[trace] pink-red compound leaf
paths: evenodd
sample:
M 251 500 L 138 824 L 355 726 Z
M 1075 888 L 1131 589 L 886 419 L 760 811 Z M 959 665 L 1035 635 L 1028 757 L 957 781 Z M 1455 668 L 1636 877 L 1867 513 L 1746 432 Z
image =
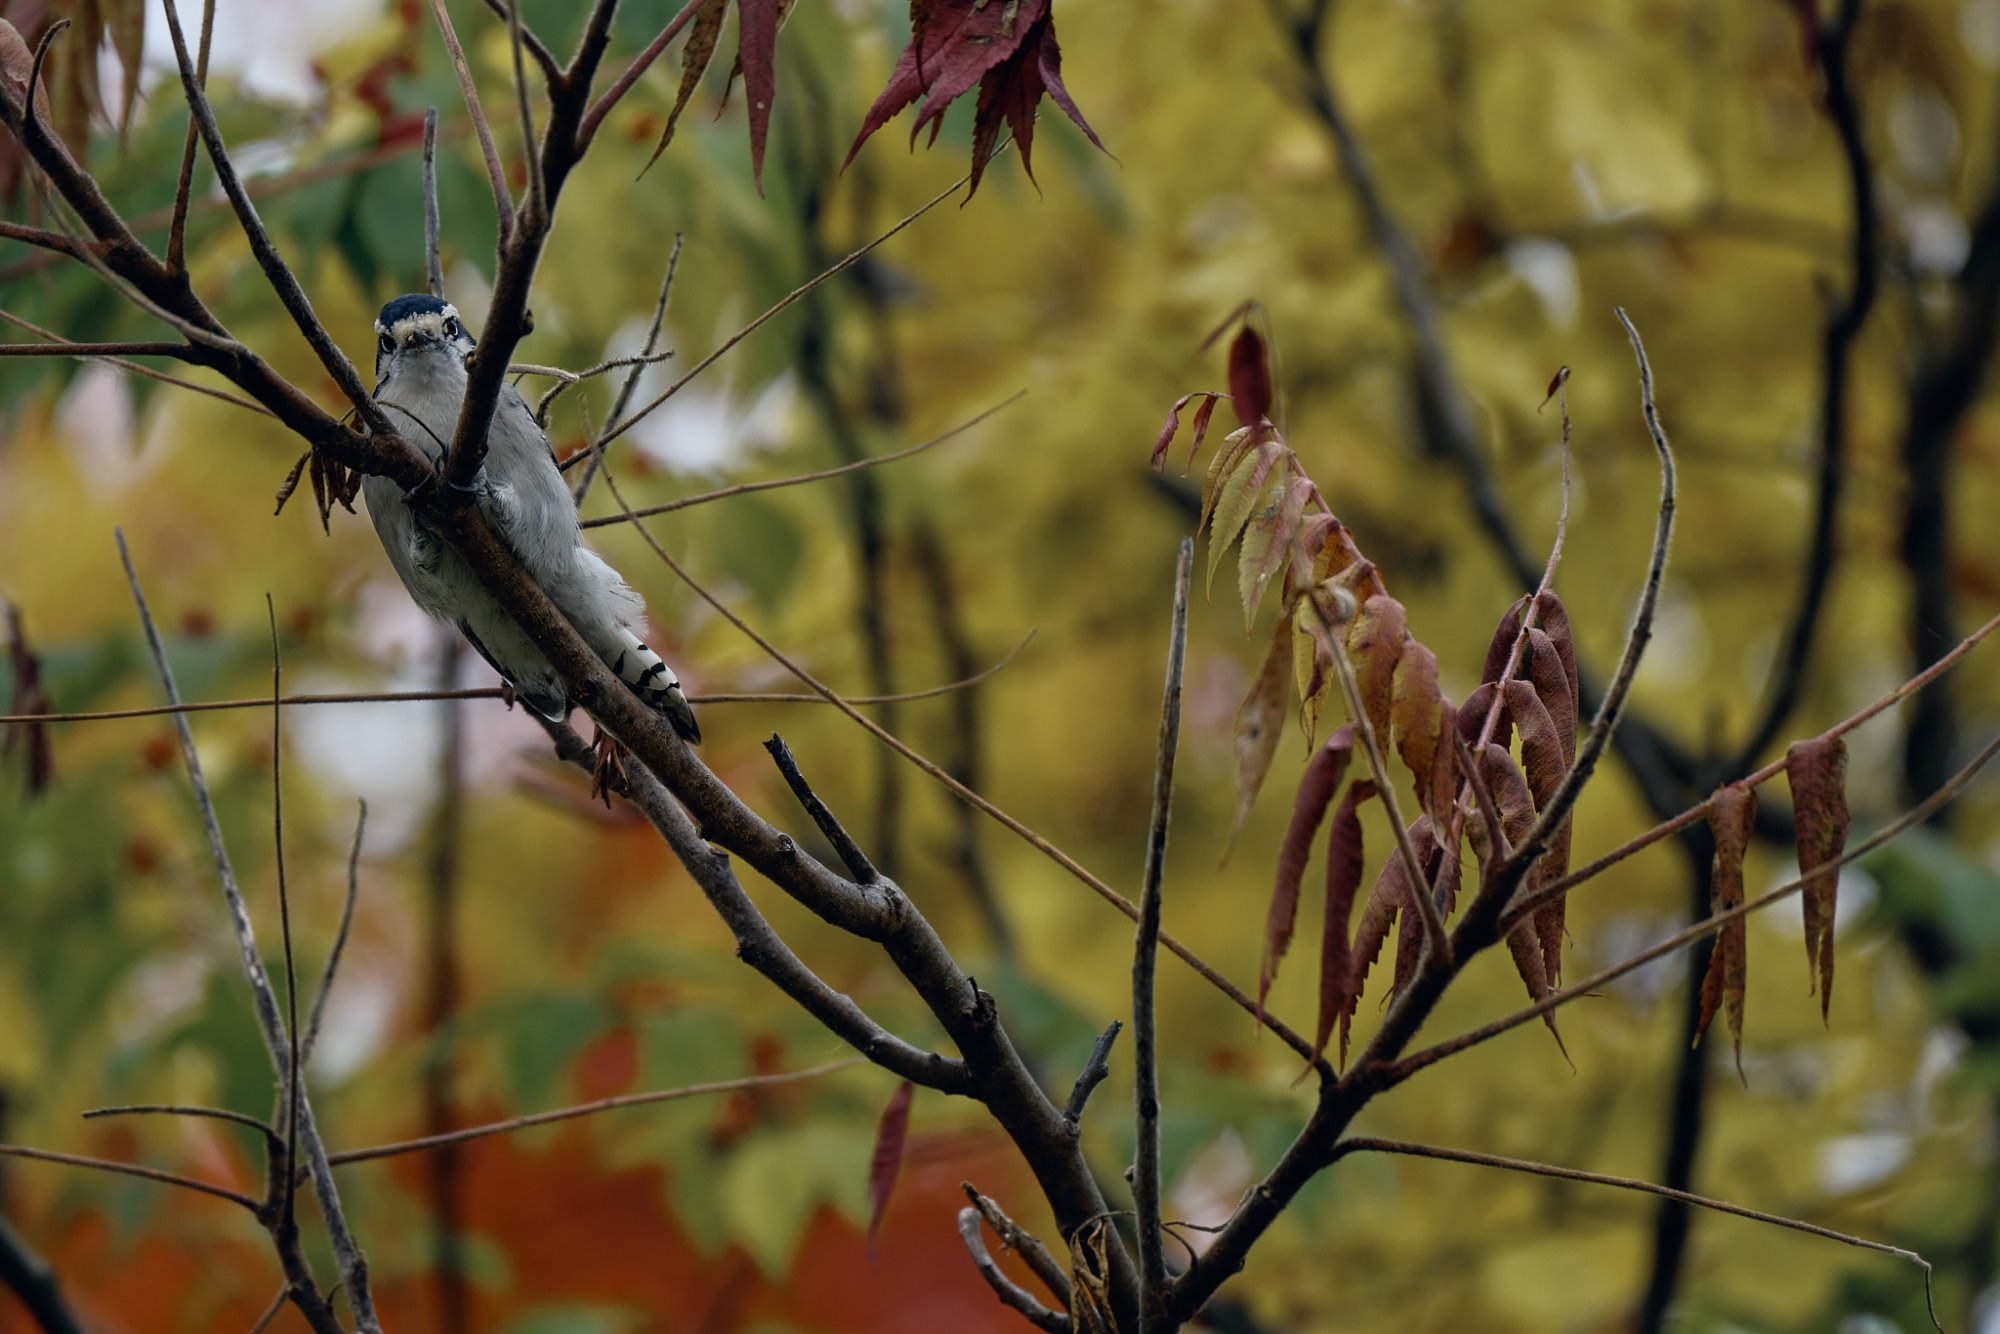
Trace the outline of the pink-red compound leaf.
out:
M 1412 639 L 1404 648 L 1392 675 L 1390 717 L 1395 750 L 1411 773 L 1418 808 L 1442 819 L 1437 779 L 1439 748 L 1450 749 L 1443 728 L 1445 703 L 1438 686 L 1438 663 L 1432 650 Z
M 1265 1000 L 1280 963 L 1292 940 L 1303 873 L 1310 855 L 1311 843 L 1351 760 L 1354 734 L 1345 726 L 1334 733 L 1308 763 L 1295 797 L 1292 814 L 1279 851 L 1273 896 L 1268 910 L 1258 990 L 1256 1020 L 1261 1027 Z
M 1708 821 L 1715 845 L 1710 898 L 1712 911 L 1722 911 L 1744 903 L 1744 859 L 1753 830 L 1757 808 L 1756 792 L 1747 786 L 1727 785 L 1718 789 L 1709 802 Z M 1700 1040 L 1719 1005 L 1726 1010 L 1740 1080 L 1743 1076 L 1741 1050 L 1747 976 L 1747 935 L 1745 918 L 1740 915 L 1722 926 L 1717 936 L 1702 989 L 1700 1012 L 1695 1041 Z
M 874 1259 L 874 1241 L 885 1214 L 903 1163 L 914 1090 L 912 1082 L 904 1081 L 898 1085 L 881 1116 L 871 1157 L 867 1184 L 871 1214 L 867 1233 L 870 1264 Z
M 762 171 L 769 126 L 776 90 L 774 62 L 777 33 L 787 5 L 787 0 L 737 0 L 739 25 L 739 62 L 742 68 L 748 104 L 747 109 L 754 178 L 760 195 L 762 191 Z
M 1351 659 L 1362 705 L 1378 738 L 1390 737 L 1394 676 L 1409 639 L 1404 605 L 1385 594 L 1376 594 L 1364 602 L 1346 631 L 1346 646 Z
M 1358 780 L 1350 785 L 1336 812 L 1329 832 L 1317 1016 L 1313 1060 L 1322 1059 L 1336 1021 L 1348 1012 L 1352 1005 L 1347 990 L 1352 973 L 1349 955 L 1348 923 L 1365 864 L 1362 829 L 1358 817 L 1358 805 L 1376 793 L 1372 781 Z M 1339 1063 L 1345 1064 L 1344 1028 Z
M 1274 398 L 1267 348 L 1262 337 L 1246 323 L 1231 343 L 1228 358 L 1229 386 L 1235 411 L 1243 425 L 1254 427 L 1270 419 Z
M 1562 601 L 1552 589 L 1538 593 L 1535 602 L 1537 627 L 1548 635 L 1555 647 L 1569 684 L 1573 713 L 1580 718 L 1580 679 L 1572 626 Z
M 1288 621 L 1279 619 L 1256 681 L 1237 712 L 1234 741 L 1236 768 L 1236 807 L 1222 861 L 1226 863 L 1271 766 L 1290 703 L 1292 674 L 1291 649 L 1292 630 Z
M 1800 870 L 1804 880 L 1802 897 L 1810 986 L 1816 985 L 1822 1004 L 1823 1023 L 1828 1017 L 1835 959 L 1833 928 L 1837 902 L 1838 860 L 1844 850 L 1850 822 L 1845 790 L 1847 751 L 1843 738 L 1824 736 L 1794 743 L 1787 752 L 1786 769 L 1795 811 L 1795 839 Z

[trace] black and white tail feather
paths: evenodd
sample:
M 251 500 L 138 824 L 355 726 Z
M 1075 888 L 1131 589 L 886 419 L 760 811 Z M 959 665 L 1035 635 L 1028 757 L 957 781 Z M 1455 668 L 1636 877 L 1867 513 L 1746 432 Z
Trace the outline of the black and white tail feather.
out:
M 685 741 L 699 743 L 700 730 L 674 671 L 644 641 L 643 601 L 606 562 L 583 546 L 575 506 L 545 436 L 518 392 L 505 386 L 488 434 L 488 452 L 477 483 L 477 507 L 588 644 L 640 698 L 663 715 Z M 464 560 L 426 529 L 395 483 L 369 477 L 362 485 L 371 519 L 395 569 L 413 598 L 427 613 L 453 624 L 529 706 L 554 721 L 565 717 L 571 704 L 562 681 L 549 662 L 484 588 Z M 406 295 L 387 303 L 377 319 L 377 400 L 407 427 L 406 436 L 437 460 L 455 427 L 466 387 L 465 360 L 475 346 L 451 304 L 427 295 Z

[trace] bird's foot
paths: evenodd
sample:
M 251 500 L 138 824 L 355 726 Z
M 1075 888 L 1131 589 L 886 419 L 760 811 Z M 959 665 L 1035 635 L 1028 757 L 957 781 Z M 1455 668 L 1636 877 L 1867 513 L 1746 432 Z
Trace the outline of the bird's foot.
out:
M 592 798 L 601 798 L 608 810 L 611 804 L 610 797 L 613 786 L 624 783 L 625 775 L 622 760 L 624 749 L 616 739 L 599 727 L 594 729 L 592 748 L 595 754 L 591 793 Z

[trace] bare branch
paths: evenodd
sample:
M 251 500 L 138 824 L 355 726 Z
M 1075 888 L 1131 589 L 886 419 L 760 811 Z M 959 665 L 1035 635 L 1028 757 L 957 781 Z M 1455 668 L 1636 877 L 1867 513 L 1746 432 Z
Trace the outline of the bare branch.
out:
M 612 1111 L 717 1094 L 752 1090 L 804 1081 L 863 1064 L 867 1058 L 857 1056 L 805 1069 L 612 1097 L 560 1109 L 521 1116 L 432 1136 L 330 1154 L 330 1163 L 340 1166 L 447 1147 L 475 1140 Z
M 340 924 L 325 964 L 301 1045 L 300 1065 L 308 1068 L 319 1035 L 325 1003 L 331 992 L 348 939 L 358 898 L 358 867 L 367 815 L 366 799 L 359 801 L 356 827 L 347 866 L 347 885 Z
M 522 31 L 518 0 L 505 0 L 510 35 L 517 108 L 520 119 L 528 183 L 527 206 L 542 226 L 550 218 L 542 167 L 542 158 L 534 125 L 524 61 Z
M 483 155 L 495 205 L 500 250 L 504 252 L 512 235 L 514 223 L 514 207 L 501 162 L 467 62 L 443 0 L 430 0 L 430 7 L 457 78 L 463 99 Z M 530 139 L 526 150 L 532 154 L 534 146 Z
M 878 882 L 882 878 L 865 852 L 832 813 L 805 778 L 788 746 L 779 735 L 773 734 L 764 744 L 794 795 L 832 846 L 856 881 L 865 885 Z
M 235 1203 L 255 1214 L 259 1208 L 258 1201 L 233 1189 L 182 1175 L 137 1165 L 10 1144 L 0 1144 L 0 1156 L 53 1163 L 122 1175 L 181 1187 Z
M 0 320 L 48 339 L 61 347 L 66 354 L 103 361 L 128 372 L 195 392 L 265 416 L 276 416 L 269 409 L 249 399 L 147 367 L 119 356 L 89 351 L 87 345 L 73 343 L 56 333 L 13 313 L 0 310 Z M 203 356 L 195 349 L 166 343 L 173 350 L 159 354 L 207 365 L 212 359 Z
M 282 689 L 281 658 L 274 604 L 268 591 L 266 597 L 272 660 L 271 729 L 274 851 L 281 926 L 281 939 L 287 988 L 287 1020 L 288 1058 L 285 1064 L 284 1132 L 284 1177 L 280 1215 L 283 1227 L 293 1230 L 297 1173 L 292 1169 L 297 1160 L 299 1109 L 302 1074 L 295 953 L 293 944 L 284 851 L 283 808 Z
M 1070 1276 L 1039 1239 L 1016 1223 L 990 1198 L 981 1193 L 969 1182 L 961 1182 L 961 1188 L 1006 1249 L 1013 1249 L 1066 1309 L 1073 1298 Z
M 1098 1037 L 1084 1066 L 1074 1083 L 1064 1110 L 1065 1119 L 1074 1126 L 1079 1123 L 1088 1101 L 1095 1090 L 1109 1075 L 1108 1060 L 1115 1041 L 1123 1027 L 1123 1022 L 1114 1019 Z
M 603 120 L 679 33 L 681 29 L 701 7 L 701 0 L 686 0 L 682 8 L 648 44 L 586 112 L 579 127 L 577 142 L 578 152 L 584 151 L 592 141 Z M 490 5 L 498 0 L 488 0 Z
M 977 1207 L 967 1206 L 958 1212 L 958 1228 L 969 1255 L 979 1272 L 1003 1304 L 1016 1311 L 1037 1328 L 1053 1334 L 1070 1334 L 1074 1326 L 1070 1316 L 1052 1311 L 1001 1272 L 988 1250 L 981 1233 L 982 1213 Z
M 583 520 L 580 526 L 590 528 L 634 521 L 744 494 L 806 484 L 896 462 L 914 456 L 955 438 L 1021 400 L 1028 391 L 1020 390 L 992 407 L 934 437 L 904 449 L 792 477 L 740 483 L 712 491 L 684 497 L 656 506 L 625 510 L 619 514 Z
M 1154 981 L 1160 930 L 1162 887 L 1179 735 L 1192 540 L 1184 536 L 1179 543 L 1150 825 L 1131 973 L 1133 998 L 1136 1148 L 1133 1185 L 1140 1266 L 1140 1334 L 1158 1334 L 1168 1328 L 1164 1308 L 1167 1277 L 1160 1226 L 1160 1114 Z
M 53 1269 L 43 1257 L 33 1251 L 11 1228 L 4 1217 L 0 1217 L 0 1283 L 13 1293 L 44 1334 L 86 1334 L 85 1328 L 66 1299 Z
M 185 273 L 185 232 L 191 195 L 199 131 L 192 115 L 185 135 L 175 195 L 173 200 L 166 254 L 166 267 L 171 274 Z M 215 14 L 215 0 L 204 0 L 196 66 L 196 81 L 205 90 L 208 75 Z
M 1923 1269 L 1927 1304 L 1933 1325 L 1942 1333 L 1931 1294 L 1932 1266 L 1919 1253 L 1780 1215 L 1772 1214 L 1638 1179 L 1589 1172 L 1537 1162 L 1444 1147 L 1359 1136 L 1340 1143 L 1336 1157 L 1358 1152 L 1375 1152 L 1462 1163 L 1655 1195 L 1715 1211 L 1809 1234 L 1911 1261 Z
M 440 299 L 444 298 L 444 284 L 441 260 L 441 222 L 437 197 L 436 154 L 438 119 L 437 107 L 426 108 L 423 127 L 422 182 L 424 202 L 424 227 L 427 285 L 431 295 Z
M 256 1130 L 263 1136 L 268 1146 L 282 1147 L 285 1138 L 269 1123 L 252 1115 L 227 1109 L 173 1104 L 133 1104 L 102 1107 L 87 1110 L 80 1115 L 86 1120 L 125 1115 L 165 1115 L 222 1120 Z
M 605 419 L 607 427 L 621 419 L 627 410 L 645 366 L 654 355 L 663 329 L 683 245 L 683 235 L 677 231 L 657 298 L 655 311 L 639 359 L 634 361 Z M 596 451 L 602 449 L 602 439 L 597 439 L 592 446 L 592 460 L 574 488 L 575 501 L 580 509 L 597 469 Z M 558 384 L 537 405 L 537 418 L 545 421 L 550 402 L 568 386 Z M 686 8 L 694 9 L 691 2 Z

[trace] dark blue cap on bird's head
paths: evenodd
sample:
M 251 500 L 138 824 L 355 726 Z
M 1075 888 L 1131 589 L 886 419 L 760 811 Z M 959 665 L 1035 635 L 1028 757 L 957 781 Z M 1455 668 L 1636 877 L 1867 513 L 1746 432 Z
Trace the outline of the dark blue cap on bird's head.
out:
M 440 298 L 420 293 L 400 295 L 385 304 L 378 316 L 377 325 L 384 330 L 392 328 L 401 321 L 413 315 L 457 313 L 449 304 Z

